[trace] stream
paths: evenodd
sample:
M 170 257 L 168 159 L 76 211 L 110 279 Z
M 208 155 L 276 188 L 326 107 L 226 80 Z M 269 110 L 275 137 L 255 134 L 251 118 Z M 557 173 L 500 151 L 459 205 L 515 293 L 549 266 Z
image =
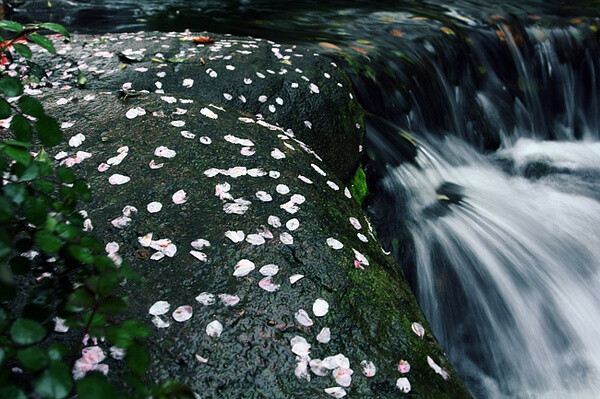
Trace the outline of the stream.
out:
M 600 390 L 600 135 L 600 1 L 520 1 L 497 3 L 482 1 L 355 1 L 305 2 L 261 1 L 57 1 L 48 8 L 46 1 L 15 1 L 11 10 L 16 20 L 50 20 L 64 24 L 71 32 L 92 33 L 150 30 L 194 30 L 255 36 L 313 46 L 325 53 L 336 45 L 352 80 L 359 99 L 368 114 L 366 148 L 362 162 L 372 191 L 366 206 L 385 248 L 396 255 L 444 351 L 476 398 L 593 398 Z

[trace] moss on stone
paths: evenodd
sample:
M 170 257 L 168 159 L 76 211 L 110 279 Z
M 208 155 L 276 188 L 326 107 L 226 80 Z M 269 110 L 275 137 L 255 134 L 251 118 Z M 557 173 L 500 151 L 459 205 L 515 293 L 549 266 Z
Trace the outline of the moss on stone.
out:
M 354 199 L 362 206 L 364 200 L 369 193 L 367 184 L 366 175 L 363 168 L 361 163 L 357 169 L 350 183 L 350 191 Z

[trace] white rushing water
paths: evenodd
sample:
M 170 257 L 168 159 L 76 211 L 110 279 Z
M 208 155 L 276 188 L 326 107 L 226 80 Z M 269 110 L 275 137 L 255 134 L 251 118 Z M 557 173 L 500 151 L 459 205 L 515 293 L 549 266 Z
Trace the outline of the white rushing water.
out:
M 416 164 L 406 163 L 390 170 L 383 183 L 389 193 L 405 192 L 404 216 L 414 243 L 414 273 L 419 301 L 439 340 L 476 397 L 593 398 L 600 392 L 600 201 L 600 145 L 596 142 L 538 142 L 523 139 L 487 158 L 457 138 L 448 138 L 434 143 L 420 143 Z M 546 172 L 531 179 L 519 175 L 533 162 L 544 165 Z M 459 191 L 463 194 L 460 199 L 452 194 Z

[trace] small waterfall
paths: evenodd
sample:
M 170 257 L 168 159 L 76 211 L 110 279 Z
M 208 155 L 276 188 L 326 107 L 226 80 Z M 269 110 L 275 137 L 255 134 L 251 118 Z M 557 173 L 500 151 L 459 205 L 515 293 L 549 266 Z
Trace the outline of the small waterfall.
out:
M 539 397 L 546 393 L 561 397 L 577 397 L 587 390 L 600 388 L 600 248 L 600 202 L 588 196 L 555 187 L 551 178 L 533 181 L 506 173 L 494 162 L 478 154 L 472 147 L 457 139 L 447 139 L 433 144 L 420 143 L 416 163 L 406 163 L 391 169 L 382 183 L 389 192 L 403 192 L 408 199 L 403 213 L 414 247 L 415 286 L 419 300 L 437 336 L 475 395 L 479 397 Z M 600 147 L 596 145 L 592 151 L 595 155 L 596 186 L 600 188 Z M 571 153 L 590 154 L 586 143 L 578 143 Z M 552 152 L 543 153 L 543 142 L 539 154 L 552 161 Z M 576 170 L 579 164 L 570 164 Z
M 474 395 L 479 398 L 593 398 L 600 390 L 600 191 L 599 95 L 600 49 L 596 35 L 586 36 L 578 29 L 566 26 L 549 29 L 524 25 L 515 20 L 492 28 L 471 27 L 462 39 L 427 39 L 402 51 L 415 67 L 397 68 L 400 84 L 360 95 L 372 113 L 367 134 L 371 158 L 367 168 L 376 183 L 376 192 L 370 209 L 385 244 L 393 247 L 440 342 Z M 389 100 L 392 104 L 403 104 L 399 113 L 375 106 Z M 380 61 L 389 67 L 391 59 Z

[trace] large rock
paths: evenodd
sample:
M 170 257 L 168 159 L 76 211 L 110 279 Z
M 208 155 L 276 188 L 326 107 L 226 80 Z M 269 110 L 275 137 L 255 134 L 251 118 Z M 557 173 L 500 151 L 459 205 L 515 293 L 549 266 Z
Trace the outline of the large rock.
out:
M 71 43 L 60 46 L 58 53 L 64 60 L 58 64 L 55 58 L 49 59 L 47 65 L 52 72 L 53 81 L 75 86 L 79 69 L 87 79 L 86 88 L 103 91 L 119 90 L 124 84 L 128 91 L 147 91 L 190 98 L 201 98 L 205 101 L 230 105 L 253 114 L 261 114 L 275 124 L 284 126 L 299 138 L 309 143 L 331 169 L 345 181 L 349 180 L 357 166 L 360 144 L 364 135 L 363 115 L 354 96 L 350 82 L 344 72 L 334 62 L 308 48 L 277 44 L 273 42 L 259 39 L 210 35 L 216 41 L 211 44 L 195 44 L 192 39 L 196 35 L 177 33 L 139 33 L 98 37 L 75 35 Z
M 67 157 L 57 161 L 71 166 L 90 181 L 95 200 L 86 208 L 97 234 L 107 242 L 119 243 L 118 253 L 143 279 L 123 287 L 131 299 L 131 315 L 155 324 L 149 346 L 153 355 L 149 376 L 153 379 L 174 378 L 189 384 L 202 397 L 303 397 L 327 397 L 324 389 L 348 384 L 340 377 L 353 371 L 346 390 L 350 397 L 399 397 L 398 379 L 406 376 L 412 388 L 410 396 L 427 398 L 468 398 L 468 392 L 445 358 L 395 261 L 383 253 L 367 219 L 332 168 L 288 130 L 283 115 L 266 115 L 266 121 L 233 107 L 211 104 L 213 94 L 197 91 L 193 99 L 175 83 L 193 75 L 195 87 L 206 73 L 194 73 L 190 64 L 179 73 L 168 63 L 163 68 L 173 75 L 173 97 L 148 92 L 121 100 L 116 93 L 122 82 L 116 78 L 88 85 L 99 89 L 41 90 L 47 111 L 59 117 L 70 144 L 53 150 L 53 155 L 65 150 Z M 346 79 L 334 68 L 337 78 L 321 84 L 319 98 L 307 93 L 296 101 L 323 98 L 312 105 L 297 104 L 294 97 L 285 97 L 284 106 L 303 111 L 294 120 L 316 119 L 320 104 L 335 101 L 336 81 Z M 330 370 L 305 371 L 309 359 L 322 359 L 340 354 L 349 362 Z M 193 317 L 179 323 L 173 319 L 174 310 L 182 305 L 193 308 Z M 169 312 L 156 318 L 147 313 L 156 301 L 169 302 Z M 370 379 L 362 373 L 362 361 L 373 362 L 378 371 Z M 411 363 L 410 371 L 403 374 L 396 369 L 401 359 Z M 327 131 L 330 150 L 340 147 L 334 133 Z M 326 326 L 332 333 L 328 344 L 317 340 Z M 423 339 L 414 333 L 416 321 L 426 328 Z M 219 337 L 208 335 L 217 322 L 223 327 Z M 229 80 L 238 82 L 244 75 L 236 68 Z M 112 374 L 119 373 L 120 362 L 110 359 Z M 301 343 L 292 349 L 292 344 L 303 338 L 311 345 L 309 352 Z M 239 231 L 244 232 L 239 243 L 227 236 Z M 250 266 L 247 274 L 235 270 L 239 263 Z M 155 72 L 146 71 L 145 75 L 153 85 Z M 329 305 L 327 314 L 321 314 L 323 301 Z M 100 56 L 86 60 L 91 68 Z M 286 82 L 291 73 L 276 76 Z M 229 307 L 222 301 L 240 300 Z M 303 309 L 313 325 L 301 316 Z M 275 116 L 281 127 L 270 123 Z M 313 124 L 312 134 L 320 133 Z

